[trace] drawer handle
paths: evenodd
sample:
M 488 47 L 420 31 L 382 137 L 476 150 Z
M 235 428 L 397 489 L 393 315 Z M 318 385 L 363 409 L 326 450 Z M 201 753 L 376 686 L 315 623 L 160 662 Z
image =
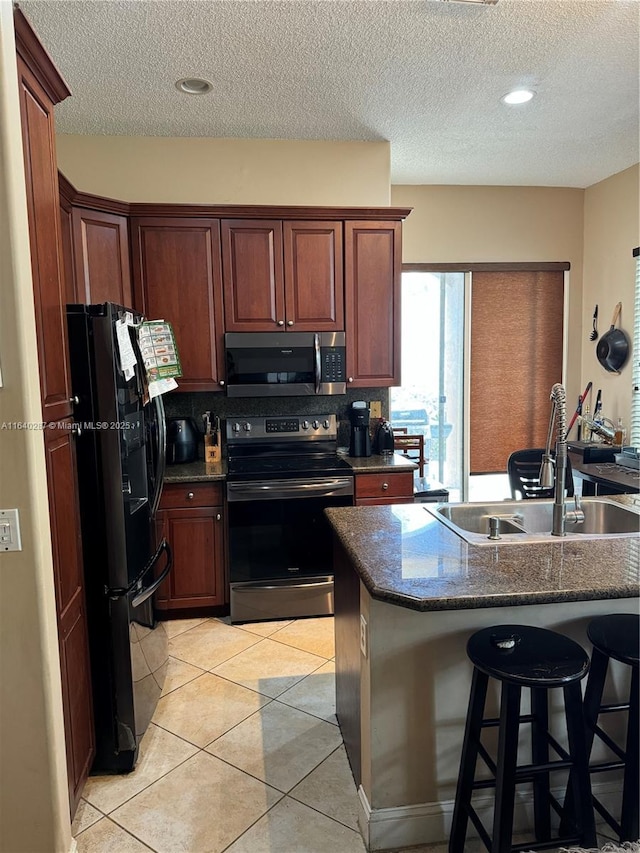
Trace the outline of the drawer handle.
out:
M 186 497 L 188 501 L 189 500 L 193 500 L 194 498 L 194 493 L 192 492 L 188 492 Z
M 221 520 L 221 515 L 222 514 L 218 513 L 216 515 L 216 520 L 219 521 Z
M 384 482 L 381 487 L 383 491 L 385 491 L 389 489 L 388 483 Z

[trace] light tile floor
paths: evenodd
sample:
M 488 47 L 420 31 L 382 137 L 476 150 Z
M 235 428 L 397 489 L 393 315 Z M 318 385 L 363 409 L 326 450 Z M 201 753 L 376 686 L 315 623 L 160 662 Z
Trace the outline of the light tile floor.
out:
M 138 764 L 132 774 L 89 778 L 72 827 L 80 853 L 149 853 L 336 853 L 364 853 L 365 849 L 357 827 L 357 795 L 335 714 L 333 618 L 321 618 L 231 626 L 228 619 L 176 620 L 166 623 L 170 640 L 170 659 L 164 690 L 152 722 L 142 742 Z
M 142 741 L 138 763 L 132 774 L 89 778 L 72 827 L 79 853 L 303 853 L 366 853 L 357 825 L 357 794 L 335 715 L 333 618 L 321 618 L 231 626 L 228 618 L 176 620 L 166 623 L 170 641 L 170 658 L 165 687 L 152 722 Z M 410 853 L 446 853 L 445 845 L 415 848 Z M 468 841 L 468 853 L 480 850 L 479 842 Z

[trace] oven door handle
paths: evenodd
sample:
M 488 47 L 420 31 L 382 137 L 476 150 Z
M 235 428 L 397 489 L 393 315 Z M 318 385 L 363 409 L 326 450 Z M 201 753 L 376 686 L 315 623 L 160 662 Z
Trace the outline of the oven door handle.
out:
M 319 395 L 321 384 L 321 358 L 320 337 L 318 333 L 314 333 L 314 361 L 315 383 L 315 393 Z
M 345 495 L 353 494 L 353 477 L 341 477 L 332 479 L 325 479 L 316 482 L 296 479 L 275 481 L 271 480 L 255 481 L 248 483 L 227 482 L 227 497 L 229 501 L 267 500 L 282 498 L 329 496 L 336 494 Z

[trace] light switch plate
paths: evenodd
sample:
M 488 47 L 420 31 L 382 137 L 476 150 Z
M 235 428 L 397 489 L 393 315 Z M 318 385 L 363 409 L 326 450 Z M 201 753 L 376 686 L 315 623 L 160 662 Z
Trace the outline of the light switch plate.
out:
M 15 509 L 4 509 L 0 510 L 0 552 L 17 551 L 22 550 L 20 532 L 18 508 Z
M 380 419 L 382 416 L 381 405 L 381 401 L 372 401 L 370 404 L 370 417 Z

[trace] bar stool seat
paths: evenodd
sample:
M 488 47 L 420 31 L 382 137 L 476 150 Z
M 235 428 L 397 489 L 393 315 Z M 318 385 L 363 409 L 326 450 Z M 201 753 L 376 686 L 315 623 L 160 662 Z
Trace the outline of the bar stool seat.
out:
M 564 636 L 550 630 L 529 626 L 508 624 L 482 629 L 468 638 L 467 653 L 474 666 L 449 845 L 449 853 L 464 853 L 468 819 L 472 821 L 482 841 L 491 853 L 510 853 L 517 850 L 543 850 L 573 843 L 595 848 L 596 838 L 587 761 L 580 683 L 589 670 L 589 658 L 581 646 Z M 535 840 L 512 846 L 515 786 L 523 782 L 533 783 Z M 571 798 L 572 809 L 570 819 L 565 819 L 566 833 L 560 837 L 551 838 L 551 808 L 563 817 L 564 809 L 550 792 L 550 773 L 557 770 L 570 770 Z M 548 690 L 556 688 L 563 689 L 569 751 L 565 750 L 549 732 Z M 495 798 L 492 836 L 487 832 L 471 801 L 473 790 L 495 788 Z M 489 677 L 501 682 L 500 718 L 485 718 L 484 713 Z M 519 726 L 522 722 L 531 724 L 531 764 L 518 764 Z M 481 741 L 482 730 L 488 727 L 498 727 L 498 748 L 495 762 Z M 475 780 L 477 756 L 482 758 L 494 778 Z M 531 714 L 520 715 L 521 693 L 523 688 L 531 690 Z M 549 761 L 549 746 L 560 756 L 559 760 Z
M 639 836 L 639 729 L 639 671 L 640 617 L 636 614 L 612 614 L 592 619 L 588 626 L 587 634 L 593 646 L 592 661 L 584 699 L 585 719 L 587 730 L 587 747 L 591 775 L 612 770 L 625 769 L 620 810 L 620 822 L 616 820 L 597 798 L 593 796 L 593 804 L 596 809 L 618 835 L 620 841 L 637 841 Z M 603 704 L 602 699 L 610 658 L 631 667 L 631 684 L 628 702 Z M 626 741 L 623 749 L 598 724 L 598 716 L 628 710 Z M 590 758 L 595 735 L 617 756 L 613 761 L 595 762 Z

